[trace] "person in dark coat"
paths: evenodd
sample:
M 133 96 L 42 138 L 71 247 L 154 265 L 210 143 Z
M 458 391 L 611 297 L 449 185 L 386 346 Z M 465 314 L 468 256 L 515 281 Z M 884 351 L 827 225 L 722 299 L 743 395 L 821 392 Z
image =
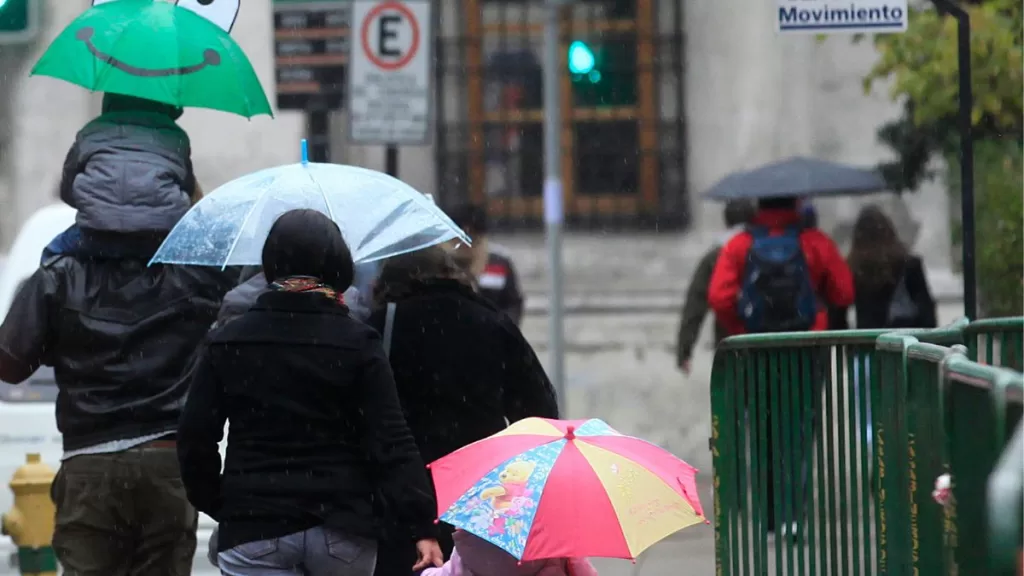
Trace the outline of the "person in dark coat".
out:
M 692 353 L 699 339 L 704 319 L 709 309 L 707 301 L 708 289 L 713 271 L 722 247 L 731 237 L 742 231 L 743 227 L 752 220 L 756 211 L 754 203 L 748 200 L 735 200 L 727 203 L 723 215 L 727 229 L 702 258 L 692 276 L 683 305 L 677 342 L 677 365 L 686 374 L 690 374 Z M 716 320 L 714 337 L 716 344 L 727 335 L 724 328 Z
M 189 382 L 182 377 L 218 311 L 223 295 L 237 282 L 237 274 L 208 268 L 147 264 L 169 231 L 189 207 L 189 198 L 176 199 L 177 191 L 161 202 L 155 189 L 150 203 L 120 187 L 103 189 L 113 204 L 85 201 L 79 204 L 75 241 L 46 253 L 40 267 L 20 289 L 0 330 L 0 380 L 22 383 L 41 365 L 53 366 L 58 388 L 56 420 L 63 439 L 64 455 L 51 491 L 56 507 L 53 547 L 65 574 L 78 576 L 190 574 L 196 545 L 197 514 L 181 486 L 174 436 Z M 110 160 L 107 168 L 114 173 L 134 169 Z
M 936 304 L 931 294 L 921 258 L 910 253 L 900 239 L 893 223 L 878 206 L 870 205 L 862 209 L 854 225 L 852 245 L 848 260 L 853 276 L 855 293 L 856 327 L 862 329 L 933 328 L 937 326 Z M 836 312 L 834 324 L 845 328 L 848 322 L 846 307 Z
M 855 291 L 855 313 L 856 329 L 868 329 L 933 328 L 937 326 L 936 304 L 930 292 L 922 260 L 909 252 L 901 240 L 894 224 L 878 206 L 870 205 L 862 209 L 854 225 L 852 247 L 847 259 L 852 272 Z M 870 445 L 873 435 L 869 380 L 871 368 L 870 356 L 859 361 L 847 360 L 854 366 L 854 381 L 857 410 L 863 404 L 867 416 L 866 436 Z M 830 323 L 833 329 L 849 329 L 848 306 L 830 310 Z
M 241 283 L 225 295 L 216 322 L 211 331 L 241 316 L 255 305 L 260 296 L 272 288 L 260 266 L 247 266 L 242 268 L 240 276 Z M 370 313 L 361 304 L 365 297 L 354 285 L 347 290 L 344 295 L 345 305 L 349 308 L 350 316 L 362 322 Z M 219 529 L 214 527 L 208 542 L 207 558 L 212 565 L 218 566 L 219 540 Z M 373 280 L 371 273 L 376 270 L 376 266 L 356 265 L 354 279 L 363 286 L 368 286 Z M 351 300 L 358 300 L 354 304 Z
M 386 260 L 377 282 L 374 297 L 377 308 L 367 322 L 384 335 L 402 406 L 420 453 L 428 463 L 471 443 L 503 430 L 509 423 L 528 417 L 558 418 L 556 395 L 537 357 L 513 321 L 489 301 L 475 293 L 467 277 L 444 248 L 435 247 Z M 414 550 L 392 538 L 382 544 L 375 576 L 409 575 L 401 570 Z M 447 559 L 452 552 L 451 527 L 442 524 L 439 539 Z M 387 329 L 388 304 L 394 304 L 391 329 Z
M 516 270 L 509 256 L 498 246 L 491 243 L 488 237 L 489 225 L 486 211 L 481 207 L 473 205 L 464 205 L 450 211 L 451 219 L 469 235 L 472 241 L 472 246 L 461 245 L 453 253 L 456 263 L 468 273 L 475 285 L 479 294 L 509 316 L 517 325 L 521 324 L 525 306 L 525 298 L 522 292 Z
M 435 503 L 425 468 L 403 415 L 386 355 L 377 332 L 350 317 L 340 295 L 353 281 L 353 260 L 336 224 L 315 210 L 295 210 L 282 215 L 272 227 L 263 250 L 263 272 L 271 286 L 247 312 L 212 332 L 193 373 L 192 388 L 178 427 L 178 451 L 186 492 L 195 506 L 220 522 L 218 566 L 228 576 L 250 574 L 253 569 L 291 571 L 302 567 L 309 575 L 369 576 L 373 571 L 380 532 L 401 533 L 419 557 L 405 567 L 407 573 L 443 563 L 434 534 Z M 226 422 L 230 424 L 224 471 L 218 449 Z M 378 501 L 387 509 L 382 521 Z

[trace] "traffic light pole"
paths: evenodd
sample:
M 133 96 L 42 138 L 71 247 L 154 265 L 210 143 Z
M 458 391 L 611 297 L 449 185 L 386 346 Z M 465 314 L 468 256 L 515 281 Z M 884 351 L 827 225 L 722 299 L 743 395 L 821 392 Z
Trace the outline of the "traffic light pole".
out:
M 561 69 L 560 46 L 561 10 L 566 0 L 546 0 L 547 13 L 544 34 L 543 73 L 545 177 L 543 195 L 545 227 L 549 262 L 549 343 L 551 359 L 550 375 L 557 394 L 562 418 L 567 417 L 567 391 L 565 371 L 562 247 L 562 228 L 564 217 L 561 171 L 561 115 L 559 90 Z

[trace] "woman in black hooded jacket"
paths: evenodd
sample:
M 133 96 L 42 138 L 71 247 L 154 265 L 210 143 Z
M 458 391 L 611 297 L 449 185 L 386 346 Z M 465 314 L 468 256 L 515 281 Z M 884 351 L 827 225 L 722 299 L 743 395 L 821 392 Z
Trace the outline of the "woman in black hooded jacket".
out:
M 527 417 L 558 418 L 558 406 L 554 390 L 532 348 L 512 320 L 473 290 L 472 284 L 445 249 L 436 247 L 392 258 L 384 264 L 374 290 L 375 309 L 367 322 L 383 335 L 405 416 L 422 457 L 429 463 L 464 446 L 498 432 L 511 423 Z M 382 543 L 375 576 L 409 576 L 402 568 L 415 553 L 404 538 L 396 542 L 392 539 Z M 447 558 L 452 552 L 451 529 L 442 525 L 439 540 Z M 388 330 L 389 303 L 393 311 L 391 326 Z

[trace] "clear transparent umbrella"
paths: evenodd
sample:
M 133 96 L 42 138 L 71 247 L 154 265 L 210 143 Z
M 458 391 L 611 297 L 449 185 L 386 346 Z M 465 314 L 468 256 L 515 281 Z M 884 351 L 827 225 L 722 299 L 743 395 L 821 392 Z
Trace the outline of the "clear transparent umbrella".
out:
M 150 263 L 159 263 L 226 267 L 261 264 L 262 247 L 272 225 L 281 214 L 294 209 L 313 209 L 325 214 L 338 224 L 357 262 L 371 262 L 456 239 L 469 243 L 469 238 L 428 197 L 401 181 L 379 172 L 353 166 L 302 162 L 263 170 L 237 179 L 216 189 L 195 205 L 172 230 Z

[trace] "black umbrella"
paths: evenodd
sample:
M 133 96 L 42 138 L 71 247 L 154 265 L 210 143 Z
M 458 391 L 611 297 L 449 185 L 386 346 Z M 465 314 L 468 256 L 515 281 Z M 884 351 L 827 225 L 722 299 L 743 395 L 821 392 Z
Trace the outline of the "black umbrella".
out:
M 716 200 L 751 199 L 777 197 L 800 197 L 863 194 L 887 190 L 887 184 L 878 170 L 855 167 L 821 160 L 797 157 L 772 163 L 753 170 L 734 173 L 721 180 L 705 194 L 705 198 Z

